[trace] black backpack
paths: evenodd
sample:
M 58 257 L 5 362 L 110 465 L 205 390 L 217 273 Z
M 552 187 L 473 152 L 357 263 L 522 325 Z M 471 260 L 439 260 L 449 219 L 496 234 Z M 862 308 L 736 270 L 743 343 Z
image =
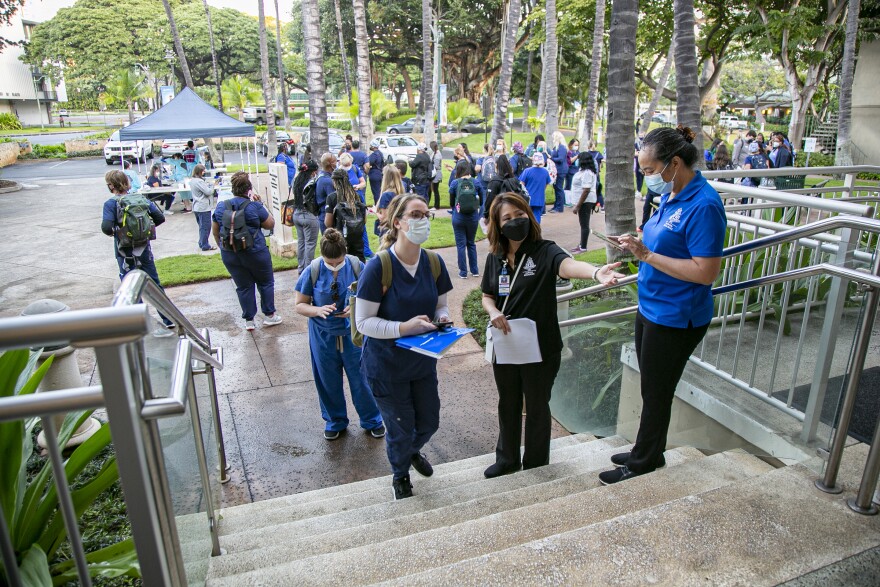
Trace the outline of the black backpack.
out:
M 516 167 L 514 170 L 516 177 L 519 177 L 525 169 L 531 166 L 531 159 L 522 154 L 517 155 Z
M 145 246 L 149 241 L 156 239 L 155 223 L 149 214 L 150 202 L 141 194 L 125 194 L 117 198 L 116 205 L 116 235 L 118 248 L 134 248 Z
M 501 184 L 501 189 L 500 193 L 505 193 L 509 192 L 517 194 L 523 197 L 527 202 L 531 199 L 523 183 L 515 177 L 511 178 L 506 178 Z
M 354 242 L 362 238 L 362 233 L 365 227 L 366 217 L 366 206 L 359 201 L 353 206 L 344 201 L 339 201 L 337 196 L 337 203 L 333 211 L 335 222 L 335 228 L 341 232 L 347 241 Z
M 223 212 L 222 221 L 220 228 L 220 242 L 222 250 L 237 252 L 247 251 L 253 249 L 254 245 L 254 237 L 250 229 L 246 224 L 245 212 L 251 201 L 247 200 L 242 204 L 241 198 L 235 198 L 239 200 L 238 208 L 233 205 L 230 200 Z
M 456 193 L 456 204 L 460 213 L 466 214 L 470 214 L 477 211 L 480 206 L 479 200 L 473 180 L 469 178 L 464 178 L 459 180 Z
M 313 177 L 300 189 L 294 184 L 293 203 L 293 209 L 302 209 L 316 216 L 319 212 L 316 197 L 316 189 L 317 177 Z

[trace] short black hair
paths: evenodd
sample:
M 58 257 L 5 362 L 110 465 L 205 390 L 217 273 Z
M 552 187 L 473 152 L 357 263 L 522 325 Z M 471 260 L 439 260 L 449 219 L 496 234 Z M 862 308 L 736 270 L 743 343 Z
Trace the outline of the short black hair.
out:
M 352 148 L 355 149 L 359 149 L 360 147 L 360 141 L 356 139 L 352 141 Z
M 187 147 L 189 148 L 193 148 L 194 146 L 194 141 L 190 140 L 187 143 Z
M 680 125 L 676 128 L 658 128 L 648 133 L 642 144 L 642 151 L 646 151 L 663 164 L 667 164 L 676 156 L 680 157 L 686 166 L 691 167 L 698 161 L 700 154 L 692 142 L 696 135 L 690 128 Z

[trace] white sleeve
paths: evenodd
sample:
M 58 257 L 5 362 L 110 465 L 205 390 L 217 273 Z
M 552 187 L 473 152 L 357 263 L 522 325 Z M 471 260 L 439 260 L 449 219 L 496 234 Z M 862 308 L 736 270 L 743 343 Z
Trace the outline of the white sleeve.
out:
M 445 318 L 449 318 L 449 309 L 447 303 L 447 294 L 445 293 L 438 296 L 437 305 L 435 311 L 434 320 L 440 320 L 445 317 Z
M 380 303 L 365 300 L 358 298 L 356 305 L 356 314 L 354 318 L 356 322 L 357 329 L 366 336 L 379 339 L 391 339 L 400 337 L 400 322 L 382 319 L 377 316 Z
M 575 199 L 576 202 L 580 197 L 583 188 L 581 184 L 582 177 L 583 173 L 579 172 L 573 176 L 571 187 L 572 195 Z

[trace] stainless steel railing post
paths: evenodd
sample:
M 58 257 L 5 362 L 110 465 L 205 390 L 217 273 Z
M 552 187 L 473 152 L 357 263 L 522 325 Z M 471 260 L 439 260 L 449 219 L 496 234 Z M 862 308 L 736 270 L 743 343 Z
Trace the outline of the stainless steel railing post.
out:
M 206 508 L 212 545 L 212 556 L 217 556 L 221 554 L 214 507 L 213 493 L 211 488 L 210 477 L 204 445 L 204 439 L 197 397 L 195 389 L 194 376 L 191 372 L 188 378 L 187 389 L 188 400 L 190 404 L 190 412 L 196 447 L 196 453 L 200 476 Z
M 849 507 L 854 511 L 866 515 L 875 515 L 880 511 L 877 506 L 872 503 L 880 472 L 880 422 L 879 420 L 873 437 L 871 449 L 870 449 L 857 496 L 846 501 Z
M 205 373 L 208 379 L 209 395 L 211 402 L 213 422 L 216 432 L 216 439 L 219 455 L 220 483 L 224 484 L 228 482 L 230 478 L 228 475 L 230 468 L 227 462 L 224 438 L 222 431 L 216 385 L 215 370 L 212 365 L 205 363 Z M 210 345 L 210 333 L 207 329 L 203 329 L 202 334 Z

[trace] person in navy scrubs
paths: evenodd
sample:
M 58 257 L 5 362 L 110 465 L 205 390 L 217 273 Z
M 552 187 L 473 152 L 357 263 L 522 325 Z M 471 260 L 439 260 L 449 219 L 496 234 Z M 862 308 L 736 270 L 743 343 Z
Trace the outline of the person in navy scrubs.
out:
M 438 329 L 431 321 L 448 322 L 447 294 L 453 287 L 443 260 L 438 257 L 439 274 L 435 279 L 428 253 L 420 247 L 429 238 L 431 215 L 425 199 L 414 194 L 404 194 L 393 199 L 388 209 L 385 224 L 389 230 L 383 235 L 382 248 L 388 249 L 392 270 L 391 286 L 386 290 L 382 285 L 382 258 L 371 259 L 358 281 L 356 319 L 357 329 L 365 335 L 361 366 L 381 412 L 387 431 L 386 441 L 388 458 L 393 472 L 392 488 L 395 500 L 413 496 L 409 472 L 411 467 L 424 476 L 432 476 L 433 468 L 421 450 L 438 428 L 440 408 L 436 363 L 437 359 L 395 346 L 395 339 L 430 332 Z
M 308 327 L 311 362 L 322 415 L 325 422 L 324 438 L 331 441 L 339 438 L 346 430 L 349 423 L 343 386 L 343 370 L 347 376 L 353 404 L 360 418 L 360 426 L 375 438 L 384 438 L 385 429 L 376 403 L 360 369 L 361 350 L 352 343 L 350 330 L 348 298 L 350 284 L 355 281 L 363 268 L 363 263 L 356 257 L 347 255 L 345 239 L 339 231 L 328 227 L 321 242 L 321 257 L 305 267 L 296 284 L 296 313 L 309 318 Z M 317 270 L 317 278 L 311 274 Z
M 689 357 L 706 333 L 713 315 L 712 285 L 720 271 L 727 224 L 725 210 L 717 192 L 694 167 L 703 155 L 692 143 L 695 133 L 686 127 L 656 129 L 647 135 L 641 145 L 639 163 L 649 190 L 661 194 L 660 207 L 644 226 L 643 241 L 632 235 L 619 236 L 619 243 L 640 260 L 638 276 L 638 310 L 635 326 L 635 347 L 639 365 L 643 403 L 640 425 L 635 444 L 631 452 L 614 455 L 611 462 L 619 467 L 599 474 L 601 483 L 611 484 L 650 472 L 665 465 L 664 455 L 674 393 Z

